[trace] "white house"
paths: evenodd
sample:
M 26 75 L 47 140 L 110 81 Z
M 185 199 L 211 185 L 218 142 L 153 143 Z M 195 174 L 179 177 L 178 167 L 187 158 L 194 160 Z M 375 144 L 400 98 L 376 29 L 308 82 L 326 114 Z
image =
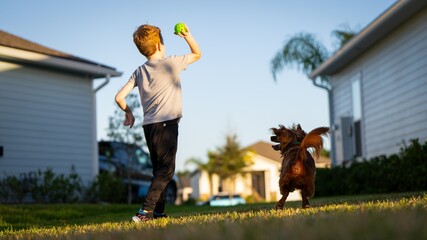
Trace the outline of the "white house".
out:
M 310 78 L 314 80 L 320 76 L 329 78 L 330 85 L 327 89 L 329 94 L 330 121 L 334 131 L 331 141 L 331 148 L 333 165 L 338 165 L 354 159 L 369 159 L 376 156 L 394 154 L 400 150 L 400 142 L 418 138 L 422 143 L 427 140 L 427 0 L 403 0 L 398 1 L 374 20 L 332 56 L 310 74 Z
M 264 201 L 268 202 L 275 201 L 281 198 L 278 182 L 279 182 L 279 173 L 282 161 L 280 151 L 275 151 L 272 147 L 272 143 L 268 143 L 263 141 L 259 141 L 245 148 L 248 150 L 247 155 L 253 160 L 253 165 L 244 170 L 244 173 L 236 178 L 233 188 L 233 193 L 241 194 L 244 197 L 250 197 L 255 201 Z M 211 196 L 219 193 L 220 182 L 218 175 L 213 175 L 212 180 L 212 193 L 211 190 L 209 177 L 206 171 L 195 171 L 191 176 L 191 182 L 192 192 L 191 197 L 197 199 L 206 200 Z M 316 167 L 325 167 L 329 165 L 328 163 L 329 159 L 324 157 L 319 157 L 316 161 Z M 299 191 L 295 191 L 289 195 L 287 201 L 301 200 L 301 197 Z
M 98 159 L 96 129 L 96 104 L 95 97 L 97 89 L 93 89 L 93 79 L 105 78 L 105 84 L 113 77 L 122 75 L 113 68 L 52 49 L 21 38 L 0 30 L 0 178 L 4 175 L 16 175 L 33 171 L 51 169 L 56 173 L 70 174 L 72 167 L 84 182 L 90 181 L 98 172 Z

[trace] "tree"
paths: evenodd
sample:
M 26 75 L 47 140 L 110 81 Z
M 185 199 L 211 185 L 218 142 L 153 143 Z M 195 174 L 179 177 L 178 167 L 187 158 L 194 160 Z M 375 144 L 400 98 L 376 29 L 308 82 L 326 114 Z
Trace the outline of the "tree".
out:
M 198 159 L 192 158 L 186 161 L 186 164 L 192 164 L 196 165 L 199 170 L 207 172 L 209 177 L 210 186 L 210 190 L 211 194 L 213 193 L 212 176 L 215 174 L 219 176 L 221 185 L 224 181 L 225 182 L 233 183 L 238 174 L 242 174 L 244 169 L 249 166 L 253 164 L 252 160 L 246 153 L 248 152 L 244 149 L 242 149 L 239 143 L 235 134 L 231 134 L 226 136 L 226 141 L 224 145 L 219 147 L 214 151 L 208 151 L 208 162 L 204 163 Z M 229 183 L 227 189 L 230 193 L 234 190 L 232 188 Z
M 109 126 L 107 130 L 107 136 L 113 141 L 124 143 L 126 143 L 127 149 L 125 149 L 128 157 L 127 162 L 125 169 L 126 173 L 128 195 L 127 199 L 129 204 L 131 204 L 133 196 L 132 197 L 131 174 L 130 169 L 132 169 L 132 164 L 137 164 L 132 157 L 135 156 L 134 148 L 131 146 L 134 145 L 141 147 L 145 145 L 144 135 L 143 128 L 139 126 L 135 125 L 131 128 L 124 126 L 125 114 L 121 109 L 117 106 L 112 117 L 109 118 Z M 135 119 L 135 123 L 137 124 L 142 122 L 142 117 L 137 111 L 140 107 L 139 99 L 137 94 L 132 93 L 127 96 L 127 102 L 128 106 L 132 109 Z
M 217 147 L 216 151 L 209 151 L 208 154 L 209 162 L 213 169 L 214 173 L 218 174 L 221 184 L 227 181 L 232 184 L 237 176 L 237 175 L 241 174 L 245 168 L 253 164 L 252 159 L 246 154 L 246 150 L 242 149 L 239 143 L 235 134 L 231 134 L 226 136 L 226 141 L 224 145 L 220 147 Z M 229 185 L 227 190 L 231 193 L 234 189 L 233 190 Z
M 295 67 L 295 66 L 307 76 L 324 62 L 331 54 L 323 44 L 315 38 L 313 34 L 300 32 L 286 41 L 282 49 L 278 51 L 271 61 L 271 70 L 274 80 L 277 81 L 277 73 L 284 69 L 284 67 Z M 355 35 L 355 32 L 348 30 L 336 30 L 331 33 L 339 40 L 340 48 Z M 322 77 L 318 83 L 313 79 L 313 83 L 317 86 L 327 89 L 329 88 L 328 78 Z

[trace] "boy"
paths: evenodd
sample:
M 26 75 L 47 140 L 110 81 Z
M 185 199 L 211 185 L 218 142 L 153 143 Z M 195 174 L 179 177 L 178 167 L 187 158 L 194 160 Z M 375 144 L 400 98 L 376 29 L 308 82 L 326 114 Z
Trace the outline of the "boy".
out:
M 190 64 L 200 59 L 201 52 L 197 43 L 190 32 L 190 30 L 185 24 L 186 30 L 177 34 L 181 37 L 185 39 L 192 53 L 186 55 L 165 57 L 165 48 L 160 29 L 157 27 L 149 25 L 141 25 L 133 34 L 134 43 L 142 55 L 146 57 L 147 61 L 136 69 L 129 80 L 117 94 L 114 100 L 125 113 L 125 118 L 124 125 L 132 127 L 135 120 L 132 111 L 126 103 L 125 99 L 134 87 L 138 87 L 139 93 L 144 114 L 143 127 L 145 137 L 153 167 L 153 177 L 145 200 L 142 206 L 132 218 L 133 221 L 137 223 L 155 218 L 166 217 L 165 211 L 164 190 L 174 175 L 178 136 L 178 124 L 182 114 L 182 104 L 180 72 L 185 69 Z

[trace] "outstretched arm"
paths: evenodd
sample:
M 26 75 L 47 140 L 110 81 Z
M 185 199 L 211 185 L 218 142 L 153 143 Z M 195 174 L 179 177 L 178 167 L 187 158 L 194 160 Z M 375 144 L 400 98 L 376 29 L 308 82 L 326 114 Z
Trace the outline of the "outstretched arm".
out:
M 201 52 L 197 42 L 196 41 L 192 35 L 188 26 L 186 24 L 185 26 L 187 31 L 182 32 L 178 34 L 181 37 L 185 39 L 190 48 L 191 52 L 191 54 L 188 54 L 188 64 L 189 64 L 193 63 L 201 58 Z

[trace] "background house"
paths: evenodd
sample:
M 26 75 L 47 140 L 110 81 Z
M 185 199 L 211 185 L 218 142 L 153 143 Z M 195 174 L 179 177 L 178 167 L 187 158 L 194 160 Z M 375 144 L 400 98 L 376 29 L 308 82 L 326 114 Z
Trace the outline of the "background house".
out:
M 177 200 L 174 202 L 177 204 L 181 204 L 186 202 L 189 200 L 190 200 L 193 190 L 191 187 L 190 181 L 191 181 L 190 175 L 186 174 L 184 175 L 178 175 L 178 179 L 179 183 L 178 185 L 179 187 L 177 191 Z
M 259 141 L 245 148 L 252 159 L 254 164 L 244 170 L 243 174 L 237 177 L 234 183 L 234 193 L 238 193 L 245 197 L 250 197 L 254 201 L 264 201 L 268 202 L 275 201 L 281 198 L 281 197 L 278 185 L 279 177 L 279 173 L 282 161 L 280 152 L 273 150 L 272 144 L 263 141 Z M 211 193 L 210 181 L 207 172 L 196 170 L 191 176 L 190 184 L 192 189 L 191 197 L 195 199 L 207 200 L 211 195 L 218 194 L 220 185 L 219 178 L 216 174 L 212 176 L 212 191 Z M 322 156 L 316 159 L 316 167 L 321 167 L 330 166 L 330 159 Z M 289 195 L 287 201 L 292 201 L 299 200 L 302 198 L 298 190 Z
M 113 68 L 52 49 L 43 46 L 0 30 L 0 174 L 15 175 L 50 168 L 56 173 L 68 174 L 73 170 L 82 178 L 83 182 L 91 181 L 98 172 L 98 159 L 96 129 L 96 104 L 95 97 L 96 91 L 106 84 L 110 77 L 116 77 L 122 75 Z M 93 80 L 100 78 L 107 80 L 96 89 L 93 89 Z
M 400 150 L 400 143 L 417 138 L 422 142 L 427 141 L 427 1 L 423 0 L 398 1 L 378 17 L 319 67 L 311 73 L 310 78 L 314 79 L 320 76 L 330 77 L 330 90 L 329 94 L 331 121 L 334 131 L 331 141 L 333 164 L 337 165 L 355 159 L 367 159 L 381 155 L 388 155 L 396 153 Z

